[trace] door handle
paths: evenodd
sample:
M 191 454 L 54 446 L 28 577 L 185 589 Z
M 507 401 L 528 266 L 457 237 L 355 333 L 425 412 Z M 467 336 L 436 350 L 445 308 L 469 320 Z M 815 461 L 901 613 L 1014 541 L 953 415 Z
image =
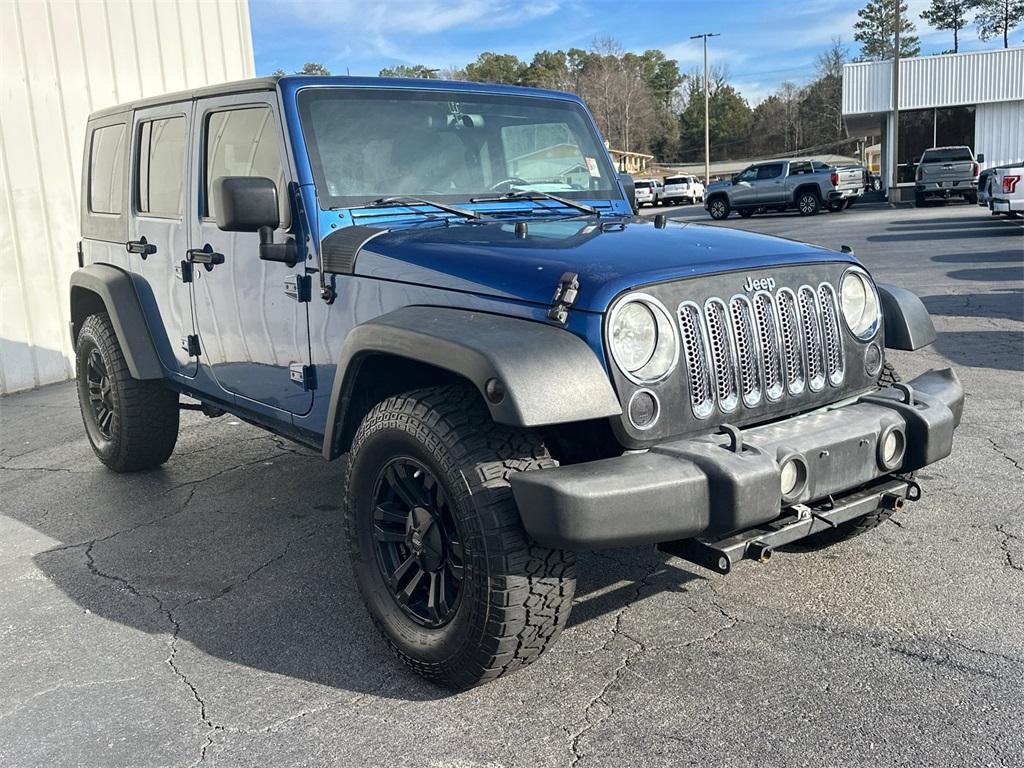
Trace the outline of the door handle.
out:
M 138 240 L 125 242 L 126 251 L 129 253 L 142 255 L 144 257 L 157 253 L 157 246 L 148 242 L 145 235 Z
M 186 252 L 187 260 L 193 263 L 204 264 L 209 269 L 218 264 L 223 264 L 225 259 L 223 254 L 214 251 L 211 245 L 207 243 L 200 249 L 190 249 Z

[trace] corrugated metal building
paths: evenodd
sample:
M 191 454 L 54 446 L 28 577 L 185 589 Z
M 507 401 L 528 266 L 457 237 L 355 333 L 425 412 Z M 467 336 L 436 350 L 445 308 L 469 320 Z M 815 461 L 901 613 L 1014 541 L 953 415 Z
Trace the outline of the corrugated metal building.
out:
M 83 139 L 87 116 L 94 110 L 137 98 L 254 76 L 254 62 L 247 0 L 6 0 L 0 6 L 0 307 L 0 394 L 65 379 L 73 375 L 73 357 L 68 330 L 68 279 L 76 264 Z
M 888 186 L 894 161 L 897 167 L 899 185 L 913 186 L 914 162 L 929 146 L 968 145 L 985 157 L 983 168 L 1024 160 L 1024 47 L 988 51 L 909 58 L 900 60 L 899 81 L 899 139 L 896 143 L 898 157 L 893 157 L 892 129 L 893 125 L 892 61 L 847 64 L 843 69 L 843 113 L 850 136 L 881 136 L 882 183 Z

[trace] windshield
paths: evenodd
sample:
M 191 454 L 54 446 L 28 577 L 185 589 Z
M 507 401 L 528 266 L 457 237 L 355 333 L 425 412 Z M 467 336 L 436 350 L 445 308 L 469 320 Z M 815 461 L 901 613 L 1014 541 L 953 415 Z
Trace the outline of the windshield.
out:
M 572 199 L 621 199 L 617 179 L 591 121 L 579 104 L 557 99 L 424 90 L 324 88 L 308 88 L 298 93 L 299 114 L 321 205 L 326 208 L 357 206 L 385 197 L 414 195 L 452 202 L 513 191 L 545 192 Z

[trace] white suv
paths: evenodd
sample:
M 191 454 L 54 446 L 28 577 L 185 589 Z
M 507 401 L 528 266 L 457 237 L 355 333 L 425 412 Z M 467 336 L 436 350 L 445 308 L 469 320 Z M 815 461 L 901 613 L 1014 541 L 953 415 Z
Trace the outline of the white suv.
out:
M 662 185 L 660 181 L 655 179 L 638 179 L 634 182 L 635 188 L 635 197 L 637 208 L 647 205 L 655 206 L 661 203 L 662 199 Z
M 664 179 L 663 204 L 674 204 L 704 202 L 705 187 L 697 177 L 686 175 L 668 176 Z

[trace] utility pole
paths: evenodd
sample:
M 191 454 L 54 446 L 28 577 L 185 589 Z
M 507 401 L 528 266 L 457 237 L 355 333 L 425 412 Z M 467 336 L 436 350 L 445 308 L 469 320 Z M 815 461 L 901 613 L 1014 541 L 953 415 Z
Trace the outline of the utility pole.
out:
M 708 76 L 707 41 L 709 37 L 720 36 L 720 33 L 704 33 L 691 36 L 690 40 L 703 38 L 704 69 L 703 86 L 704 84 L 704 135 L 705 145 L 704 149 L 705 169 L 705 174 L 704 181 L 705 185 L 710 184 L 709 159 L 709 99 Z

